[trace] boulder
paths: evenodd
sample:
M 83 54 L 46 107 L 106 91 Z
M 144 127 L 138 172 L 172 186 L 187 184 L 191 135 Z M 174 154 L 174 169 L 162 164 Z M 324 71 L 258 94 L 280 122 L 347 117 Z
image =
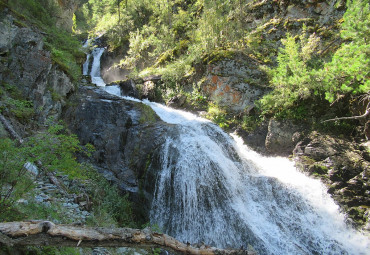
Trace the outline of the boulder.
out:
M 254 102 L 262 97 L 262 96 L 268 89 L 265 85 L 267 84 L 266 75 L 260 68 L 260 65 L 253 59 L 243 56 L 239 61 L 235 60 L 227 59 L 220 61 L 216 61 L 210 64 L 206 72 L 206 78 L 202 85 L 202 89 L 205 94 L 209 96 L 209 99 L 216 102 L 221 106 L 226 107 L 232 111 L 237 112 L 243 111 L 243 110 L 254 106 Z
M 178 95 L 173 97 L 167 102 L 167 106 L 174 108 L 179 108 L 183 107 L 186 102 L 187 97 L 184 95 Z
M 120 87 L 121 91 L 121 94 L 124 96 L 128 96 L 136 98 L 139 98 L 139 93 L 136 87 L 134 80 L 130 79 L 122 81 L 121 81 L 118 83 Z

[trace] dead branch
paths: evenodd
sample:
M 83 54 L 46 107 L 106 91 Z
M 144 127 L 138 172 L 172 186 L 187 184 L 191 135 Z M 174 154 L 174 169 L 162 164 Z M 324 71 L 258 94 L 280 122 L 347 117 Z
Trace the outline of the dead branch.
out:
M 370 113 L 370 100 L 369 103 L 367 105 L 365 113 L 359 116 L 342 117 L 330 119 L 323 121 L 321 122 L 323 123 L 331 121 L 344 120 L 354 120 L 363 119 L 367 117 Z
M 158 247 L 186 254 L 209 255 L 217 254 L 238 255 L 248 255 L 256 253 L 245 250 L 230 250 L 218 249 L 213 247 L 203 246 L 199 248 L 183 243 L 168 235 L 154 232 L 147 228 L 143 230 L 127 228 L 104 228 L 84 227 L 69 225 L 58 225 L 48 221 L 31 221 L 29 222 L 18 222 L 0 223 L 0 243 L 9 246 L 44 246 L 95 247 L 130 247 L 139 248 Z
M 23 140 L 14 129 L 12 125 L 6 119 L 1 113 L 0 116 L 0 120 L 2 124 L 3 124 L 5 128 L 8 132 L 12 139 L 16 140 L 20 143 L 23 143 Z

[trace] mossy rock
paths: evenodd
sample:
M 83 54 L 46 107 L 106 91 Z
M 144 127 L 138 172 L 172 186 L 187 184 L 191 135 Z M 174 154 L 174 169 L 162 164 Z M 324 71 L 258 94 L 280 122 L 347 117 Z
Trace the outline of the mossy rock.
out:
M 156 122 L 160 120 L 160 119 L 158 116 L 150 106 L 144 104 L 140 104 L 139 106 L 141 111 L 141 115 L 139 120 L 140 124 L 151 124 Z

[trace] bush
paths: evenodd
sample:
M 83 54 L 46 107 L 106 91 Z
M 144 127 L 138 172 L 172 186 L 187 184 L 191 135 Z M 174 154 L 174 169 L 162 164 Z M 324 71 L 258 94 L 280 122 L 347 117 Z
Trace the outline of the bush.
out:
M 89 193 L 93 200 L 93 209 L 92 207 L 93 216 L 89 218 L 88 224 L 94 226 L 108 227 L 113 225 L 117 225 L 120 227 L 137 227 L 135 223 L 134 218 L 132 211 L 132 206 L 127 194 L 123 196 L 120 192 L 117 186 L 110 183 L 100 174 L 94 169 L 89 167 L 88 167 L 89 184 L 88 188 Z
M 14 142 L 7 138 L 2 138 L 0 141 L 0 215 L 7 215 L 13 204 L 25 193 L 30 189 L 33 183 L 24 166 L 27 161 L 27 148 L 17 146 Z
M 45 131 L 28 138 L 24 146 L 27 147 L 29 159 L 33 162 L 41 162 L 45 171 L 60 171 L 65 173 L 71 178 L 85 179 L 86 176 L 82 167 L 76 160 L 76 153 L 84 151 L 76 135 L 69 134 L 62 124 L 53 124 Z
M 221 107 L 216 104 L 212 103 L 210 103 L 206 117 L 211 120 L 217 124 L 222 128 L 227 128 L 229 127 L 229 123 L 227 121 L 227 115 L 226 110 L 221 108 Z

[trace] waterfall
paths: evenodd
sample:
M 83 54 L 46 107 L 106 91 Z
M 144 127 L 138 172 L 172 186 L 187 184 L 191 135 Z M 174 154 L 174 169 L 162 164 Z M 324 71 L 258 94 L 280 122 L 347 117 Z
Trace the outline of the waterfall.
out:
M 94 48 L 92 52 L 93 60 L 92 66 L 90 74 L 91 75 L 92 83 L 96 84 L 98 86 L 104 86 L 106 85 L 100 75 L 100 59 L 105 49 L 103 48 Z
M 345 217 L 339 211 L 338 207 L 327 193 L 324 185 L 318 180 L 312 179 L 297 170 L 292 162 L 285 158 L 275 157 L 264 157 L 249 149 L 238 137 L 224 133 L 219 127 L 209 121 L 189 113 L 169 108 L 149 101 L 123 97 L 128 100 L 138 101 L 150 106 L 162 120 L 172 125 L 174 129 L 161 147 L 160 171 L 157 177 L 154 198 L 151 205 L 150 220 L 152 224 L 157 224 L 165 232 L 184 242 L 207 244 L 222 248 L 247 248 L 250 244 L 261 254 L 367 254 L 370 247 L 369 238 L 345 225 Z M 90 75 L 101 84 L 105 84 L 100 75 L 100 63 L 96 63 L 102 54 L 102 50 L 98 48 L 92 54 L 94 58 L 93 69 Z M 110 93 L 120 96 L 119 86 L 102 87 Z
M 83 65 L 83 75 L 88 75 L 89 66 L 90 56 L 92 55 L 88 54 L 87 53 L 87 58 L 84 64 Z
M 162 148 L 161 159 L 162 170 L 158 177 L 150 217 L 151 223 L 157 224 L 167 233 L 184 242 L 197 243 L 205 243 L 224 248 L 232 247 L 237 248 L 251 245 L 261 254 L 366 254 L 370 240 L 346 226 L 344 216 L 339 213 L 339 208 L 330 197 L 321 181 L 309 178 L 295 169 L 294 164 L 285 158 L 262 157 L 248 148 L 236 136 L 230 137 L 214 124 L 185 112 L 171 109 L 155 103 L 145 102 L 153 108 L 162 120 L 175 125 L 178 131 L 168 138 Z
M 83 65 L 83 75 L 87 75 L 90 74 L 91 78 L 91 82 L 96 85 L 104 87 L 106 84 L 102 78 L 101 79 L 100 68 L 100 61 L 101 57 L 105 50 L 104 48 L 99 48 L 97 47 L 92 50 L 91 54 L 87 54 L 87 58 L 84 64 Z M 90 40 L 88 40 L 84 43 L 83 48 L 87 48 L 90 44 Z M 89 72 L 90 58 L 92 55 L 93 59 L 93 60 L 90 73 Z

